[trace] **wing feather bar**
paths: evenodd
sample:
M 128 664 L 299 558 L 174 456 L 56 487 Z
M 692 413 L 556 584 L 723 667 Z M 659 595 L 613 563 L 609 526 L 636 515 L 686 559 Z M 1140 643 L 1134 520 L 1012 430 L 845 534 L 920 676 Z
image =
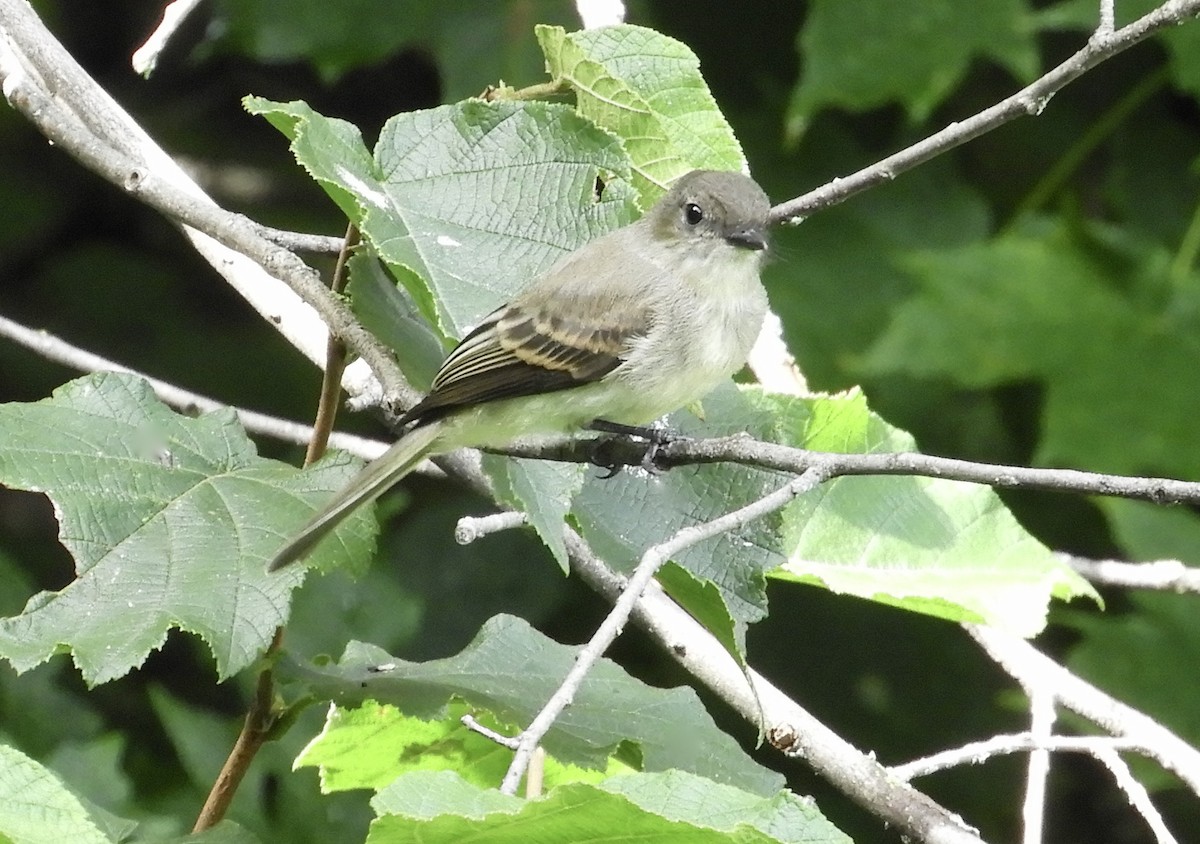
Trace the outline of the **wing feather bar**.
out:
M 432 420 L 463 405 L 512 397 L 557 391 L 601 379 L 622 363 L 631 340 L 647 331 L 644 315 L 623 314 L 620 322 L 608 313 L 609 325 L 588 325 L 545 309 L 512 305 L 492 313 L 450 353 L 434 379 L 430 394 L 404 417 L 403 422 Z

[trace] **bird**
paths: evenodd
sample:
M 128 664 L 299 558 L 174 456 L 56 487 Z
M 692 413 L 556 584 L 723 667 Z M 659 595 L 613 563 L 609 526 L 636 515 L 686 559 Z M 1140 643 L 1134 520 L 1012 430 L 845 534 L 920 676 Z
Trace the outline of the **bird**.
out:
M 638 220 L 592 240 L 560 259 L 512 300 L 488 314 L 444 359 L 426 396 L 398 420 L 399 438 L 385 453 L 369 463 L 272 556 L 267 569 L 274 572 L 304 558 L 352 511 L 382 494 L 428 457 L 466 447 L 500 447 L 541 435 L 559 435 L 607 425 L 617 428 L 643 426 L 699 399 L 744 366 L 769 306 L 759 275 L 768 247 L 770 201 L 751 177 L 733 171 L 693 170 L 678 178 L 655 205 Z

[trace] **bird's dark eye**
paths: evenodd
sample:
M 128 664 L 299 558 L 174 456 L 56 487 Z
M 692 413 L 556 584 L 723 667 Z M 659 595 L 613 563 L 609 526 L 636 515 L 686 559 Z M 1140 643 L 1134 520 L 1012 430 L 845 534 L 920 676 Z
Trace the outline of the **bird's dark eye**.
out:
M 685 219 L 688 224 L 694 226 L 700 223 L 704 217 L 704 212 L 696 203 L 688 203 L 685 207 Z

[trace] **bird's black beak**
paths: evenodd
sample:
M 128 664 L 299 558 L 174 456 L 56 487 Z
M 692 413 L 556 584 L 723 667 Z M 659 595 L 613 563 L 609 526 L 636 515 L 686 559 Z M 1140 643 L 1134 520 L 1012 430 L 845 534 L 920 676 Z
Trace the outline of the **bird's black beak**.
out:
M 767 249 L 767 239 L 765 231 L 759 228 L 743 228 L 728 233 L 725 238 L 728 242 L 736 246 L 757 251 L 761 251 Z

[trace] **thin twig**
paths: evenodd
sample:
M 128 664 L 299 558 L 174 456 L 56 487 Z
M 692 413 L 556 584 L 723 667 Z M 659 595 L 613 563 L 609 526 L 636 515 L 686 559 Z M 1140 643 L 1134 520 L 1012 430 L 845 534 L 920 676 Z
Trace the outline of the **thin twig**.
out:
M 1113 34 L 1115 29 L 1115 4 L 1114 0 L 1100 0 L 1099 5 L 1099 22 L 1097 30 L 1095 32 L 1095 37 L 1102 39 L 1110 38 Z
M 1042 844 L 1047 810 L 1047 791 L 1051 760 L 1050 751 L 1043 746 L 1032 750 L 1027 761 L 1026 789 L 1022 805 L 1023 844 Z M 1030 734 L 1043 745 L 1051 739 L 1056 716 L 1054 696 L 1042 687 L 1031 683 L 1025 690 L 1030 702 Z
M 1054 94 L 1098 64 L 1141 41 L 1163 28 L 1180 23 L 1200 13 L 1200 0 L 1171 0 L 1116 32 L 1099 27 L 1081 50 L 1025 88 L 987 109 L 961 121 L 952 123 L 938 132 L 911 146 L 849 176 L 835 179 L 822 187 L 775 206 L 770 213 L 773 222 L 797 222 L 819 210 L 839 203 L 856 194 L 894 179 L 897 175 L 1021 116 L 1039 114 Z
M 1007 633 L 980 625 L 964 624 L 964 628 L 989 656 L 1024 687 L 1035 686 L 1052 694 L 1056 702 L 1095 724 L 1110 734 L 1131 740 L 1139 750 L 1184 781 L 1193 792 L 1200 795 L 1200 752 L 1149 716 L 1119 701 L 1067 670 L 1036 650 L 1029 642 Z
M 534 749 L 527 772 L 525 786 L 525 799 L 535 799 L 543 794 L 546 755 L 543 747 L 539 746 Z
M 326 363 L 324 368 L 316 415 L 313 426 L 313 435 L 305 455 L 305 465 L 311 465 L 325 453 L 336 419 L 341 393 L 341 382 L 347 363 L 347 350 L 345 342 L 335 333 L 330 332 L 327 341 Z M 341 296 L 347 284 L 347 269 L 350 256 L 359 241 L 359 231 L 352 222 L 347 229 L 330 284 L 331 294 Z
M 1145 562 L 1128 562 L 1113 560 L 1091 560 L 1058 553 L 1057 557 L 1092 583 L 1133 588 L 1150 589 L 1183 593 L 1200 593 L 1200 569 L 1188 566 L 1179 560 L 1161 560 Z
M 325 254 L 337 254 L 341 252 L 345 242 L 345 237 L 297 232 L 275 228 L 256 223 L 257 229 L 264 238 L 282 247 L 292 251 Z
M 466 516 L 459 519 L 454 532 L 454 538 L 459 545 L 468 545 L 479 539 L 491 534 L 520 527 L 527 523 L 527 517 L 525 513 L 514 511 L 506 511 L 479 517 Z
M 1166 826 L 1164 820 L 1153 803 L 1147 790 L 1133 775 L 1129 767 L 1121 758 L 1113 747 L 1099 749 L 1094 755 L 1110 771 L 1116 784 L 1126 796 L 1130 804 L 1147 823 L 1155 835 L 1158 844 L 1177 844 L 1176 839 Z
M 816 487 L 824 480 L 817 471 L 809 471 L 794 479 L 783 487 L 752 503 L 708 522 L 685 527 L 669 539 L 646 550 L 610 612 L 585 646 L 581 648 L 570 671 L 555 692 L 519 737 L 518 748 L 500 787 L 502 793 L 515 794 L 533 753 L 558 716 L 574 697 L 586 675 L 624 628 L 635 605 L 652 579 L 664 563 L 683 550 L 709 538 L 736 528 L 781 508 L 794 498 Z
M 963 765 L 977 765 L 999 756 L 1038 750 L 1054 752 L 1074 752 L 1095 755 L 1100 748 L 1119 750 L 1141 750 L 1140 746 L 1128 739 L 1105 736 L 1070 736 L 1054 735 L 1047 737 L 1038 737 L 1029 732 L 1014 734 L 1003 734 L 943 751 L 902 764 L 893 766 L 889 769 L 895 776 L 907 781 Z
M 223 819 L 236 792 L 257 753 L 268 738 L 278 716 L 273 707 L 274 699 L 273 673 L 270 667 L 271 657 L 278 652 L 282 644 L 283 627 L 276 629 L 274 637 L 266 652 L 267 666 L 260 672 L 252 700 L 241 730 L 232 749 L 214 783 L 195 822 L 193 833 L 201 832 L 214 826 Z
M 564 95 L 570 93 L 570 86 L 561 80 L 552 80 L 547 82 L 537 83 L 519 89 L 508 86 L 490 86 L 480 93 L 480 98 L 488 101 L 511 100 L 540 100 L 548 97 Z
M 514 737 L 510 737 L 500 733 L 482 724 L 472 715 L 468 713 L 460 717 L 460 722 L 466 727 L 499 745 L 512 750 L 517 750 L 518 740 Z
M 199 4 L 201 0 L 171 0 L 164 9 L 162 19 L 159 24 L 146 40 L 132 55 L 131 63 L 134 70 L 141 75 L 146 77 L 150 76 L 156 66 L 159 57 L 170 39 L 187 17 Z

